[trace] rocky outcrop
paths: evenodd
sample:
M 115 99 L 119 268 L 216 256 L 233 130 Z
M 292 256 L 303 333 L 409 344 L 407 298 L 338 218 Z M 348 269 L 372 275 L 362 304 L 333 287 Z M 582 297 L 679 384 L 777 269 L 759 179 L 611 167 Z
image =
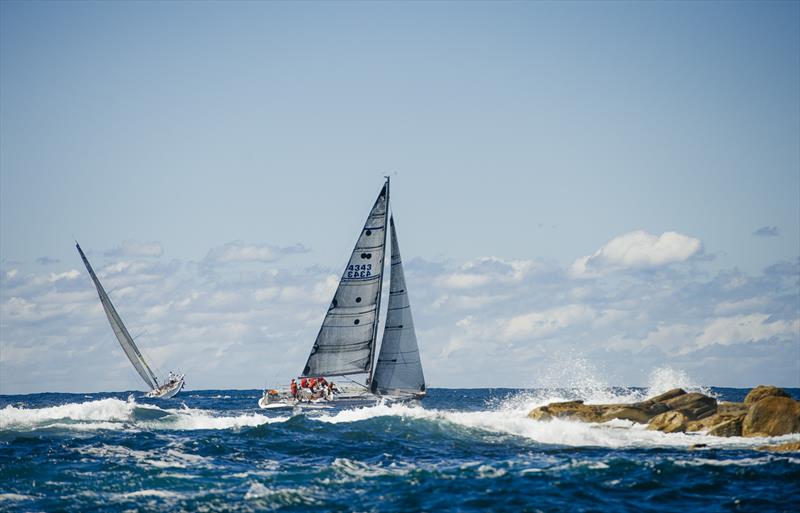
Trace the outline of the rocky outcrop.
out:
M 685 432 L 689 421 L 687 417 L 682 412 L 677 411 L 668 412 L 662 413 L 652 418 L 648 424 L 648 429 L 661 431 L 666 433 Z
M 774 386 L 760 385 L 751 390 L 744 399 L 744 404 L 751 405 L 764 398 L 773 396 L 790 398 L 790 395 L 780 388 Z
M 586 422 L 600 422 L 602 413 L 599 406 L 586 406 L 582 400 L 553 403 L 537 408 L 530 412 L 528 416 L 535 420 L 550 420 L 553 418 L 561 418 L 579 420 Z
M 759 386 L 752 390 L 743 403 L 729 402 L 718 402 L 712 397 L 699 393 L 688 393 L 682 389 L 677 388 L 643 401 L 629 404 L 609 404 L 587 405 L 581 400 L 549 404 L 536 408 L 527 415 L 534 420 L 567 419 L 588 422 L 605 422 L 616 419 L 625 420 L 648 425 L 648 429 L 669 433 L 703 431 L 712 436 L 775 436 L 800 432 L 800 402 L 793 399 L 782 389 L 769 386 Z
M 743 420 L 749 409 L 748 406 L 742 403 L 726 402 L 719 402 L 717 405 L 717 413 L 701 419 L 689 423 L 686 430 L 688 432 L 704 431 L 713 436 L 741 436 L 742 426 Z
M 582 400 L 554 403 L 534 409 L 529 413 L 529 417 L 535 420 L 548 420 L 554 418 L 571 419 L 589 422 L 604 422 L 617 419 L 622 420 L 627 420 L 639 423 L 647 423 L 657 415 L 671 411 L 677 411 L 683 414 L 687 420 L 695 420 L 713 414 L 716 410 L 716 399 L 697 393 L 688 393 L 681 389 L 675 389 L 641 402 L 626 404 L 586 405 Z
M 777 436 L 792 433 L 800 432 L 800 403 L 790 398 L 778 396 L 769 396 L 759 400 L 753 404 L 744 418 L 742 426 L 742 434 L 747 437 L 758 436 Z

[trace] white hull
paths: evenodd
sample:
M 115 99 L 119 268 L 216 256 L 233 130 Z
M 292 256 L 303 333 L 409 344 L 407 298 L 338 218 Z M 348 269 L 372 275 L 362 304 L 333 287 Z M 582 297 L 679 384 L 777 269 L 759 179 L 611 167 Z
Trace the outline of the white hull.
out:
M 259 407 L 263 409 L 291 409 L 295 408 L 310 409 L 323 409 L 330 408 L 329 403 L 331 402 L 321 398 L 310 401 L 300 401 L 292 397 L 287 394 L 271 395 L 264 394 L 258 402 Z
M 171 383 L 167 383 L 156 389 L 151 390 L 144 396 L 148 398 L 153 398 L 168 399 L 174 397 L 184 386 L 184 377 L 182 376 L 175 382 Z

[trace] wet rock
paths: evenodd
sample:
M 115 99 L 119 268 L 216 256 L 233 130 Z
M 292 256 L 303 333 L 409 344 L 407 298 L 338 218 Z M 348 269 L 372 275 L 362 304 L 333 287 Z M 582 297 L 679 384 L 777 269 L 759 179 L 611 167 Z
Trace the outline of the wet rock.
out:
M 787 442 L 782 444 L 762 446 L 757 448 L 759 450 L 773 452 L 800 452 L 800 442 Z
M 761 399 L 751 406 L 743 421 L 742 434 L 747 437 L 760 436 L 776 436 L 800 432 L 800 403 L 788 397 L 776 396 L 768 396 Z
M 680 388 L 675 388 L 661 394 L 653 397 L 649 399 L 649 401 L 656 402 L 664 402 L 671 399 L 681 395 L 685 395 L 687 392 Z
M 729 402 L 722 401 L 717 403 L 717 413 L 721 415 L 738 416 L 744 416 L 749 410 L 749 406 L 743 403 Z
M 741 436 L 741 430 L 742 422 L 747 412 L 747 408 L 723 408 L 718 405 L 718 413 L 704 418 L 700 420 L 689 422 L 687 428 L 687 432 L 705 431 L 714 436 Z
M 650 430 L 658 430 L 666 433 L 685 432 L 689 421 L 687 417 L 683 413 L 676 411 L 669 411 L 657 415 L 649 421 L 647 429 Z
M 665 403 L 670 411 L 679 411 L 685 415 L 689 420 L 697 420 L 712 415 L 717 412 L 717 401 L 713 398 L 700 393 L 687 393 L 668 400 Z
M 593 405 L 585 405 L 582 400 L 554 403 L 536 408 L 529 413 L 528 417 L 534 420 L 550 420 L 554 418 L 581 420 L 587 422 L 599 422 L 602 412 L 600 407 Z
M 728 437 L 737 436 L 742 436 L 743 415 L 742 417 L 731 418 L 715 425 L 708 430 L 708 434 L 712 436 Z
M 744 405 L 751 405 L 766 397 L 783 397 L 790 398 L 790 395 L 782 389 L 774 386 L 760 385 L 751 390 L 744 399 Z
M 602 414 L 600 420 L 602 422 L 618 419 L 623 420 L 627 420 L 639 423 L 647 423 L 655 414 L 649 410 L 635 404 L 630 405 L 618 405 L 607 408 Z

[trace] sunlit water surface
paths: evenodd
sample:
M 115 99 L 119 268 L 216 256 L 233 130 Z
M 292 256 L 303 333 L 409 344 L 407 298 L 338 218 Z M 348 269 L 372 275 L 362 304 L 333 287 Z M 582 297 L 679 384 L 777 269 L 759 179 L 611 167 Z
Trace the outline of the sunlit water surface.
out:
M 116 511 L 145 510 L 178 511 L 637 511 L 796 511 L 800 502 L 800 457 L 796 454 L 773 454 L 754 450 L 767 442 L 800 441 L 798 434 L 770 439 L 720 438 L 697 434 L 662 434 L 621 420 L 601 425 L 562 421 L 536 422 L 525 417 L 531 408 L 555 400 L 585 398 L 592 402 L 633 401 L 663 390 L 590 387 L 581 390 L 433 389 L 421 403 L 310 411 L 262 411 L 255 406 L 261 392 L 254 390 L 185 391 L 170 401 L 143 400 L 140 393 L 0 395 L 0 511 Z M 742 400 L 748 390 L 717 388 L 706 390 L 722 400 Z

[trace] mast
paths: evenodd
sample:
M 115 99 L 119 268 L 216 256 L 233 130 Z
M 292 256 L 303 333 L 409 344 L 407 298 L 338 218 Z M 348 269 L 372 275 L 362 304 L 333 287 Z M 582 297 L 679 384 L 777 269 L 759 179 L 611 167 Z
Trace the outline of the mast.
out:
M 152 389 L 156 389 L 159 385 L 156 377 L 145 360 L 142 355 L 113 305 L 80 246 L 76 240 L 76 247 L 95 286 L 102 305 L 114 333 L 124 352 L 146 384 Z
M 375 357 L 377 346 L 377 337 L 380 314 L 380 310 L 382 299 L 383 271 L 378 290 L 378 296 L 376 310 L 376 318 L 373 330 L 372 344 L 370 353 L 369 370 L 369 375 L 366 384 L 368 390 L 370 389 L 374 373 L 374 367 L 373 363 L 376 359 Z M 390 176 L 385 176 L 386 180 L 385 186 L 386 190 L 386 208 L 384 216 L 384 227 L 388 226 L 390 202 Z M 383 246 L 386 247 L 386 234 L 388 230 L 384 229 L 384 235 Z M 385 268 L 385 248 L 384 251 L 382 268 Z

